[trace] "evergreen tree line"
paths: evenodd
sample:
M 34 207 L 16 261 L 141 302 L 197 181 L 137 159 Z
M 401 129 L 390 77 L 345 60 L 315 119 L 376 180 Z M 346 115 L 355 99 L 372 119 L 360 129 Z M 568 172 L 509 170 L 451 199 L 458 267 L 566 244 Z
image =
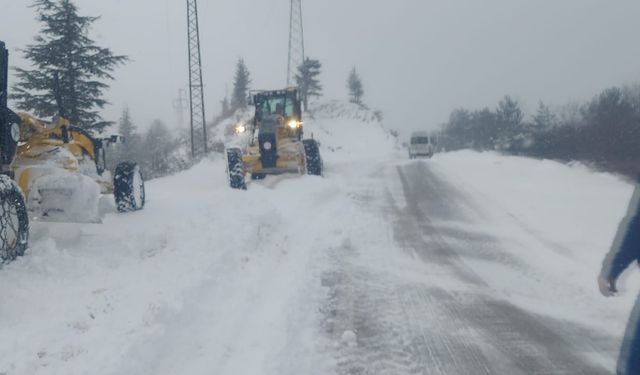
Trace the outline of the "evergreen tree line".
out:
M 478 150 L 496 150 L 510 154 L 567 161 L 581 161 L 603 169 L 637 177 L 640 172 L 640 85 L 608 88 L 585 103 L 567 105 L 555 111 L 541 101 L 534 115 L 527 118 L 518 102 L 509 96 L 504 97 L 495 109 L 486 108 L 478 110 L 457 109 L 452 112 L 448 121 L 443 126 L 440 138 L 440 145 L 448 150 L 468 148 Z
M 238 110 L 243 110 L 247 108 L 249 104 L 250 91 L 252 82 L 250 73 L 243 58 L 239 58 L 236 65 L 236 69 L 233 81 L 233 87 L 230 98 L 227 94 L 220 102 L 221 111 L 214 120 L 214 125 L 231 116 Z M 323 94 L 323 87 L 320 81 L 319 77 L 322 71 L 322 63 L 318 60 L 307 57 L 302 64 L 298 67 L 295 77 L 296 84 L 299 89 L 304 111 L 308 111 L 310 98 L 320 98 Z M 347 79 L 346 85 L 350 102 L 366 107 L 363 101 L 364 93 L 364 87 L 360 76 L 354 67 L 350 72 Z
M 139 132 L 131 117 L 129 109 L 125 108 L 118 122 L 118 132 L 124 141 L 116 144 L 111 144 L 107 150 L 107 165 L 109 170 L 114 171 L 118 163 L 125 161 L 133 161 L 138 162 L 145 179 L 151 179 L 165 176 L 175 173 L 188 167 L 189 159 L 186 155 L 180 155 L 180 150 L 190 150 L 190 145 L 183 144 L 187 138 L 174 135 L 161 120 L 155 120 L 144 133 Z

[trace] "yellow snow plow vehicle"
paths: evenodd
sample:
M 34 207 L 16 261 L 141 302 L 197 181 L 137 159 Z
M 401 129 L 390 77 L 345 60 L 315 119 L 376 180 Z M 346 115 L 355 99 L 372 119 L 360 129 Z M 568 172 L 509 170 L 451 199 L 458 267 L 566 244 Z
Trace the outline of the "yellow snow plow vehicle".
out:
M 117 136 L 101 139 L 95 138 L 83 129 L 72 125 L 65 118 L 56 78 L 56 96 L 59 114 L 50 122 L 38 119 L 27 113 L 15 113 L 8 108 L 7 100 L 8 82 L 8 53 L 4 43 L 0 41 L 0 156 L 2 160 L 0 179 L 0 263 L 12 260 L 23 254 L 27 246 L 29 223 L 29 218 L 48 221 L 79 222 L 95 222 L 99 220 L 98 206 L 101 194 L 114 194 L 117 211 L 124 212 L 143 209 L 145 202 L 144 182 L 137 163 L 125 162 L 118 164 L 112 181 L 105 165 L 105 146 L 119 140 Z
M 70 222 L 95 222 L 99 219 L 98 204 L 101 194 L 113 194 L 118 212 L 124 212 L 142 209 L 145 203 L 144 183 L 139 167 L 133 162 L 123 162 L 117 166 L 113 180 L 106 168 L 105 147 L 120 140 L 118 136 L 100 139 L 93 137 L 83 129 L 73 126 L 63 117 L 58 117 L 50 124 L 25 113 L 19 113 L 20 121 L 20 140 L 15 158 L 11 166 L 15 179 L 25 196 L 27 208 L 32 215 L 43 220 Z
M 297 87 L 282 90 L 270 91 L 261 91 L 254 93 L 252 101 L 256 111 L 252 123 L 248 126 L 240 123 L 236 128 L 236 133 L 250 132 L 248 145 L 244 148 L 238 147 L 230 147 L 226 148 L 227 171 L 230 187 L 236 189 L 246 189 L 245 177 L 247 173 L 254 179 L 263 179 L 266 175 L 290 173 L 318 175 L 323 175 L 323 166 L 317 141 L 313 139 L 303 139 L 303 126 L 301 104 Z

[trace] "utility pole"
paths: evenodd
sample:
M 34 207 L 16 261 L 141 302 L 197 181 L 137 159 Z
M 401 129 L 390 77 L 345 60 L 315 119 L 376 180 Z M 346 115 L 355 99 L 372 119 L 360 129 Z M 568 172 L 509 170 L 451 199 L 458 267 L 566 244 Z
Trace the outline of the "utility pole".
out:
M 202 128 L 203 151 L 205 156 L 207 155 L 207 138 L 205 108 L 204 103 L 203 83 L 201 57 L 199 32 L 198 15 L 197 0 L 187 0 L 188 49 L 189 69 L 189 91 L 191 138 L 192 157 L 196 159 L 195 133 L 196 129 Z
M 304 33 L 301 0 L 291 0 L 290 18 L 289 37 L 288 67 L 287 76 L 287 86 L 290 86 L 295 83 L 295 77 L 298 67 L 303 63 L 305 58 L 304 45 Z

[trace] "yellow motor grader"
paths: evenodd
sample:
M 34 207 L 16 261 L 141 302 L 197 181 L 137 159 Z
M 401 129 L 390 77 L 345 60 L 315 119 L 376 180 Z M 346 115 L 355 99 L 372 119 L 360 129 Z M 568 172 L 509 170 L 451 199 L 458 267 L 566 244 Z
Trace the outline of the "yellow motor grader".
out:
M 120 140 L 118 136 L 100 139 L 92 136 L 81 128 L 72 125 L 64 116 L 56 78 L 56 96 L 59 114 L 50 123 L 26 113 L 15 113 L 8 108 L 7 102 L 8 80 L 8 53 L 3 42 L 0 42 L 0 158 L 2 162 L 0 178 L 0 263 L 12 260 L 24 253 L 28 242 L 29 217 L 38 220 L 72 222 L 95 222 L 99 220 L 98 205 L 101 194 L 114 194 L 117 210 L 121 212 L 141 210 L 145 203 L 144 183 L 138 164 L 124 161 L 117 166 L 113 180 L 106 169 L 105 146 Z
M 18 113 L 20 120 L 20 139 L 15 158 L 11 166 L 15 179 L 25 196 L 27 208 L 33 216 L 42 220 L 72 222 L 93 222 L 99 220 L 98 203 L 102 194 L 113 194 L 118 212 L 124 212 L 142 209 L 145 203 L 144 183 L 139 167 L 133 162 L 123 162 L 117 166 L 113 180 L 106 168 L 105 147 L 120 140 L 118 136 L 99 139 L 93 137 L 83 129 L 71 125 L 64 117 L 58 116 L 50 124 L 25 113 Z
M 303 139 L 303 126 L 301 106 L 301 102 L 297 88 L 288 88 L 281 90 L 255 92 L 252 98 L 252 102 L 255 107 L 255 114 L 252 122 L 249 126 L 242 124 L 237 125 L 236 133 L 240 134 L 250 132 L 248 145 L 244 147 L 230 147 L 226 148 L 227 171 L 230 187 L 236 189 L 246 189 L 245 177 L 248 172 L 252 179 L 263 179 L 266 175 L 290 173 L 318 175 L 323 175 L 323 166 L 317 141 L 313 139 Z

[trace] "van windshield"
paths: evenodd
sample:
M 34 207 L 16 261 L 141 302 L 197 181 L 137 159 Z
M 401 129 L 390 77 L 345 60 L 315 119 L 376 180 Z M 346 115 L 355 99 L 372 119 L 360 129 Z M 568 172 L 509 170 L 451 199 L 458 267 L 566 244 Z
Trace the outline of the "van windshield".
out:
M 429 137 L 412 137 L 411 140 L 411 144 L 426 144 L 430 143 L 430 141 Z

